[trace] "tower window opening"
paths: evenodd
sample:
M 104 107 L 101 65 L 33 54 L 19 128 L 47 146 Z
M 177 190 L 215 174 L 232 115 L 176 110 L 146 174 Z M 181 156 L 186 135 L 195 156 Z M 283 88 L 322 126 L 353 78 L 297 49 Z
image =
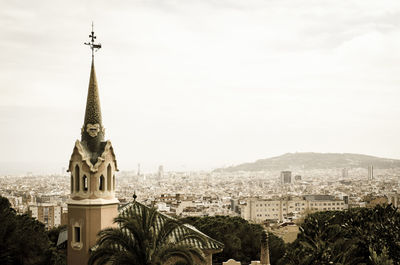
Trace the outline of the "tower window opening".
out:
M 75 242 L 79 243 L 81 241 L 80 238 L 80 227 L 74 227 L 74 238 Z
M 84 175 L 83 178 L 83 189 L 85 192 L 88 191 L 88 179 L 86 175 Z
M 80 169 L 78 165 L 76 165 L 75 170 L 75 180 L 76 188 L 75 186 L 76 192 L 79 192 L 80 187 L 79 183 L 80 185 Z
M 99 179 L 99 190 L 104 191 L 104 177 L 102 174 Z
M 111 176 L 112 172 L 111 174 L 112 168 L 111 170 L 111 165 L 109 164 L 107 168 L 107 190 L 110 191 L 111 189 Z
M 113 175 L 113 190 L 115 190 L 115 175 Z
M 73 193 L 73 176 L 71 172 L 71 186 L 70 184 L 71 189 L 71 193 Z

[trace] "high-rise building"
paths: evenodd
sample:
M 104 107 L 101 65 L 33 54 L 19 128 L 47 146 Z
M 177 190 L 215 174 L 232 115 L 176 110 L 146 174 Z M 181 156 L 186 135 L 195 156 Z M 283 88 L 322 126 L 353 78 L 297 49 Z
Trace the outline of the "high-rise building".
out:
M 46 229 L 50 229 L 58 226 L 61 225 L 61 220 L 62 208 L 59 206 L 49 203 L 40 203 L 33 205 L 29 205 L 29 210 L 30 216 L 36 219 L 44 224 Z
M 348 177 L 348 169 L 347 168 L 343 168 L 342 171 L 342 177 L 343 179 L 347 179 Z
M 158 177 L 161 178 L 164 176 L 164 169 L 163 165 L 160 165 L 158 168 Z
M 369 165 L 368 168 L 368 180 L 373 180 L 374 176 L 373 167 L 373 165 Z
M 281 184 L 290 184 L 292 183 L 291 178 L 291 173 L 293 172 L 289 171 L 281 171 L 280 180 L 281 180 Z
M 71 194 L 68 203 L 68 235 L 67 264 L 73 265 L 87 264 L 89 257 L 89 249 L 94 246 L 97 240 L 97 233 L 104 228 L 114 226 L 113 220 L 118 214 L 118 201 L 115 197 L 115 172 L 118 171 L 116 159 L 112 145 L 110 141 L 104 141 L 104 128 L 102 120 L 98 87 L 95 70 L 93 53 L 94 49 L 102 47 L 94 42 L 95 37 L 92 29 L 91 36 L 91 42 L 87 44 L 92 48 L 92 59 L 84 122 L 81 132 L 81 140 L 76 140 L 74 148 L 69 163 L 68 170 L 71 174 Z

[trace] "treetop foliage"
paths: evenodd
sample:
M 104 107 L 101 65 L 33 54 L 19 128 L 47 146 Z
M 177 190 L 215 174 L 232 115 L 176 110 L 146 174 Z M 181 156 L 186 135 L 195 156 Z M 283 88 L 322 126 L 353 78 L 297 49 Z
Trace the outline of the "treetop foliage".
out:
M 49 239 L 44 224 L 25 214 L 17 214 L 14 209 L 12 209 L 8 199 L 0 196 L 0 264 L 5 265 L 31 265 L 54 264 L 65 264 L 65 257 L 60 257 L 59 253 L 57 253 L 55 246 Z
M 204 233 L 212 238 L 222 242 L 225 246 L 222 252 L 213 255 L 213 262 L 218 263 L 224 262 L 230 259 L 234 259 L 241 262 L 243 264 L 249 263 L 255 260 L 260 260 L 260 251 L 263 229 L 261 225 L 250 223 L 240 217 L 217 216 L 213 217 L 189 217 L 182 219 L 183 222 L 191 224 Z M 285 252 L 285 246 L 283 240 L 270 233 L 269 234 L 269 241 L 271 261 L 272 265 L 276 264 L 277 260 L 283 256 Z
M 170 264 L 176 265 L 180 264 L 191 265 L 202 263 L 206 260 L 203 253 L 197 246 L 187 243 L 196 239 L 201 245 L 205 245 L 205 238 L 200 234 L 188 229 L 184 233 L 180 229 L 182 225 L 180 221 L 170 218 L 162 218 L 155 208 L 149 208 L 136 202 L 134 205 L 123 212 L 113 220 L 118 224 L 118 228 L 107 228 L 99 232 L 99 237 L 96 248 L 91 255 L 88 264 L 104 265 L 117 264 L 148 265 L 155 265 Z M 182 232 L 178 234 L 178 230 Z
M 346 211 L 337 211 L 319 212 L 309 215 L 300 227 L 300 233 L 296 241 L 289 245 L 284 257 L 280 260 L 279 264 L 364 264 L 368 265 L 379 264 L 400 264 L 400 215 L 396 208 L 390 205 L 382 206 L 378 205 L 374 208 L 359 208 Z

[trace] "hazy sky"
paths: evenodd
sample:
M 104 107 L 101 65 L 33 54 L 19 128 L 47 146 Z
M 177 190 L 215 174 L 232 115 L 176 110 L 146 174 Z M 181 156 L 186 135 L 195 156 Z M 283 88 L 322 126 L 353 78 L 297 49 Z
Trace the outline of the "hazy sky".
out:
M 25 170 L 30 164 L 33 171 L 59 170 L 67 166 L 76 139 L 80 139 L 80 129 L 83 122 L 90 67 L 90 49 L 82 43 L 88 40 L 92 19 L 95 24 L 95 32 L 103 47 L 96 55 L 96 65 L 106 136 L 113 143 L 121 170 L 136 169 L 139 162 L 146 171 L 154 171 L 160 163 L 168 170 L 209 169 L 297 151 L 361 153 L 400 159 L 400 0 L 290 0 L 201 0 L 63 1 L 0 1 L 0 162 Z

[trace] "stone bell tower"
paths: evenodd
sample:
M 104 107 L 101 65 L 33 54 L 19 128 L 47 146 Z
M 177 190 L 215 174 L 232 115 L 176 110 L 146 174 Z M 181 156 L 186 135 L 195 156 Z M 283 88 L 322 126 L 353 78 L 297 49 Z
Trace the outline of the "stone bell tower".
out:
M 84 121 L 81 131 L 81 141 L 77 140 L 74 147 L 70 160 L 68 170 L 71 174 L 71 194 L 68 203 L 68 233 L 67 264 L 72 265 L 87 264 L 90 254 L 90 248 L 95 245 L 97 238 L 97 233 L 104 228 L 113 226 L 113 220 L 118 214 L 118 201 L 115 197 L 115 172 L 118 171 L 117 164 L 113 148 L 110 141 L 104 141 L 104 126 L 103 128 L 97 80 L 95 72 L 93 51 L 102 47 L 94 42 L 95 38 L 92 25 L 91 42 L 85 43 L 90 46 L 92 53 L 92 60 Z

